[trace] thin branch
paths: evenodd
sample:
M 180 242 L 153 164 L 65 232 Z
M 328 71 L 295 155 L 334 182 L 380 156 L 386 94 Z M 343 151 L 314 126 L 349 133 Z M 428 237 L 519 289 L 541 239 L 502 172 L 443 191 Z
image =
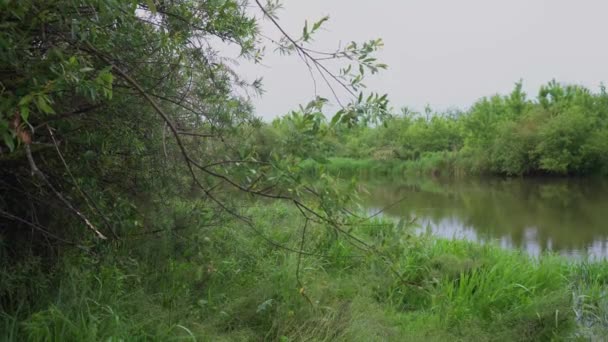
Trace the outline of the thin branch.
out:
M 306 232 L 309 222 L 308 218 L 304 224 L 303 228 L 302 229 L 302 233 L 300 247 L 300 251 L 298 254 L 297 266 L 296 271 L 296 278 L 298 285 L 299 289 L 299 293 L 308 301 L 311 306 L 315 306 L 307 294 L 305 293 L 305 289 L 303 284 L 300 278 L 300 268 L 303 249 L 304 247 Z
M 168 158 L 168 156 L 166 142 L 166 135 L 167 123 L 165 122 L 163 123 L 162 132 L 162 142 L 164 155 L 166 161 Z
M 90 222 L 88 218 L 73 206 L 48 180 L 45 174 L 40 171 L 35 162 L 32 155 L 30 145 L 25 143 L 25 150 L 26 154 L 31 170 L 32 176 L 36 176 L 42 180 L 55 194 L 61 202 L 62 202 L 84 222 L 86 226 L 90 229 L 96 234 L 99 239 L 105 240 L 108 238 L 103 234 Z
M 332 79 L 348 92 L 352 97 L 356 96 L 352 89 L 345 84 L 316 58 L 310 54 L 309 50 L 302 47 L 296 40 L 292 38 L 271 14 L 267 10 L 261 3 L 259 0 L 255 0 L 256 3 L 265 16 L 269 18 L 269 19 L 273 24 L 281 33 L 295 48 L 298 52 L 303 54 L 307 58 L 312 61 L 315 66 L 334 95 L 339 104 L 340 100 L 328 79 L 326 78 L 325 74 L 329 75 Z
M 217 137 L 217 136 L 212 134 L 208 134 L 192 132 L 179 131 L 178 134 L 188 136 L 201 137 L 206 138 L 210 138 Z
M 53 142 L 56 151 L 60 159 L 63 164 L 65 169 L 72 181 L 75 187 L 84 199 L 86 203 L 92 211 L 96 211 L 98 215 L 102 217 L 107 229 L 111 232 L 114 238 L 118 238 L 109 220 L 101 211 L 97 205 L 93 204 L 89 201 L 89 197 L 85 193 L 78 184 L 67 163 L 60 150 L 52 130 L 47 124 L 47 129 Z

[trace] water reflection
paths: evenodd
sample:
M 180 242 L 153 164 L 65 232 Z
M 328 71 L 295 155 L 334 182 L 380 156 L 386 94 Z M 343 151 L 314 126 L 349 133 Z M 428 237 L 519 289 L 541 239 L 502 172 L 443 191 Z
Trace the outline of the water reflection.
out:
M 483 242 L 494 241 L 504 248 L 520 248 L 535 256 L 547 249 L 574 258 L 588 257 L 595 259 L 608 257 L 608 191 L 608 184 L 605 180 L 591 179 L 491 179 L 441 180 L 426 179 L 410 182 L 378 181 L 364 185 L 369 194 L 364 197 L 364 203 L 370 211 L 376 211 L 404 198 L 402 202 L 386 210 L 384 214 L 396 218 L 417 218 L 420 232 L 428 231 L 436 236 Z

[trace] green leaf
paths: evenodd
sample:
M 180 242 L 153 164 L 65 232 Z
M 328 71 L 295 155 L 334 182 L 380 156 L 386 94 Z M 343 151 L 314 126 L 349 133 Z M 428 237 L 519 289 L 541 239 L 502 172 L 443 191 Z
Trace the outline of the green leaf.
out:
M 19 106 L 26 106 L 30 103 L 31 103 L 32 98 L 33 98 L 31 94 L 29 94 L 25 96 L 19 101 Z
M 26 122 L 28 122 L 28 118 L 29 118 L 30 111 L 28 106 L 21 106 L 20 109 L 21 118 Z
M 340 111 L 334 115 L 331 121 L 331 126 L 334 126 L 342 119 L 343 111 Z
M 8 133 L 4 133 L 3 136 L 4 141 L 7 146 L 11 152 L 13 152 L 15 148 L 15 143 L 13 137 Z
M 317 30 L 321 27 L 323 23 L 329 20 L 329 16 L 325 16 L 313 25 L 312 32 L 316 31 Z
M 36 104 L 39 110 L 40 110 L 46 114 L 55 114 L 55 112 L 51 106 L 49 105 L 48 100 L 45 96 L 38 96 L 36 99 Z
M 308 41 L 310 37 L 308 30 L 308 23 L 309 22 L 305 21 L 305 26 L 304 24 L 303 32 L 302 36 L 304 41 Z

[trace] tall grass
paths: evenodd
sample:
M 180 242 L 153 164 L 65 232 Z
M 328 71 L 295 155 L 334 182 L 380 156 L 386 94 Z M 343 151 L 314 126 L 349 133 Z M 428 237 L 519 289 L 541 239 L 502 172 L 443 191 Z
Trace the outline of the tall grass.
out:
M 390 176 L 394 177 L 415 176 L 438 176 L 461 177 L 466 175 L 479 174 L 468 159 L 460 157 L 457 153 L 447 152 L 438 152 L 434 153 L 425 153 L 419 159 L 411 160 L 405 160 L 391 159 L 385 160 L 363 159 L 357 159 L 337 157 L 328 159 L 328 163 L 320 164 L 312 160 L 308 160 L 302 163 L 301 167 L 310 175 L 317 175 L 322 170 L 326 171 L 333 175 L 344 177 L 354 176 L 371 177 Z
M 327 238 L 327 227 L 311 225 L 304 248 L 319 256 L 301 256 L 267 243 L 265 239 L 244 228 L 239 222 L 226 220 L 221 227 L 192 229 L 155 238 L 125 242 L 113 253 L 86 257 L 76 252 L 67 253 L 47 275 L 48 280 L 36 298 L 23 298 L 20 306 L 3 309 L 0 315 L 0 339 L 12 341 L 105 341 L 128 340 L 242 341 L 257 340 L 284 341 L 507 341 L 535 341 L 601 337 L 608 333 L 608 302 L 605 298 L 608 279 L 608 263 L 573 264 L 557 256 L 545 255 L 535 260 L 515 251 L 507 251 L 491 245 L 478 245 L 462 241 L 446 241 L 427 236 L 414 236 L 409 228 L 380 221 L 370 222 L 353 228 L 353 233 L 375 245 L 378 251 L 391 259 L 363 253 L 344 240 Z M 253 216 L 266 237 L 295 249 L 299 248 L 301 223 L 297 211 L 280 204 L 257 204 L 246 209 L 247 214 Z

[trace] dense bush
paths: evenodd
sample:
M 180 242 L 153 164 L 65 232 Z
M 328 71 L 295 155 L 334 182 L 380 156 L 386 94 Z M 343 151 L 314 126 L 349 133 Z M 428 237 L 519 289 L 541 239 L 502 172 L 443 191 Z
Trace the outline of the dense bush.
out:
M 490 173 L 508 175 L 544 174 L 549 175 L 578 175 L 605 174 L 608 167 L 606 160 L 608 153 L 607 131 L 608 123 L 608 95 L 604 87 L 597 95 L 580 86 L 566 86 L 553 82 L 541 88 L 536 99 L 527 99 L 519 83 L 509 96 L 495 96 L 481 99 L 465 112 L 432 113 L 428 107 L 425 114 L 412 112 L 407 110 L 384 121 L 383 125 L 365 126 L 349 130 L 335 126 L 323 141 L 325 147 L 320 149 L 329 157 L 342 157 L 383 161 L 390 160 L 400 160 L 410 165 L 403 169 L 415 169 L 424 173 L 460 174 L 465 173 Z M 436 158 L 446 158 L 442 164 L 449 169 L 438 170 L 434 167 L 420 168 L 420 164 L 439 166 Z
M 183 307 L 198 276 L 191 277 L 185 259 L 200 261 L 195 245 L 182 241 L 180 231 L 220 225 L 216 219 L 238 218 L 243 226 L 252 229 L 254 219 L 239 214 L 238 202 L 247 195 L 285 201 L 320 219 L 341 221 L 348 213 L 338 210 L 348 197 L 337 190 L 329 179 L 317 185 L 303 182 L 297 169 L 300 161 L 319 152 L 316 136 L 324 134 L 319 118 L 327 99 L 318 98 L 291 114 L 293 125 L 283 132 L 291 138 L 280 141 L 260 130 L 260 119 L 254 116 L 248 96 L 261 93 L 261 80 L 244 81 L 235 70 L 231 51 L 240 51 L 237 59 L 260 63 L 267 43 L 286 54 L 306 55 L 305 62 L 315 65 L 330 87 L 339 87 L 352 95 L 334 118 L 345 126 L 366 118 L 365 107 L 386 108 L 386 96 L 363 94 L 365 76 L 387 68 L 373 57 L 382 44 L 381 39 L 348 44 L 330 53 L 311 48 L 312 38 L 329 18 L 305 24 L 300 36 L 289 36 L 277 21 L 276 11 L 282 6 L 276 1 L 210 0 L 0 0 L 0 225 L 0 300 L 1 338 L 23 340 L 23 330 L 31 340 L 128 340 L 153 336 L 162 340 L 176 331 L 185 315 L 171 310 Z M 271 18 L 281 39 L 265 41 L 257 25 L 262 18 Z M 177 261 L 171 258 L 176 251 L 193 253 Z

